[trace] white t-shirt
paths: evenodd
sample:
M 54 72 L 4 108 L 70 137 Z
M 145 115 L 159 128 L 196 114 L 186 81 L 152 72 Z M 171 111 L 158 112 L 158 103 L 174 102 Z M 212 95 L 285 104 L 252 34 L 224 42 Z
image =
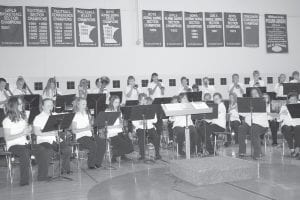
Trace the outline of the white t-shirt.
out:
M 231 91 L 232 88 L 233 88 L 232 92 L 236 94 L 238 98 L 239 97 L 243 97 L 243 94 L 240 89 L 237 89 L 234 84 L 233 82 L 229 87 L 229 91 Z M 243 84 L 239 82 L 238 84 L 244 92 L 246 91 L 245 88 L 244 84 Z
M 3 121 L 3 128 L 5 129 L 9 129 L 10 131 L 10 135 L 16 135 L 21 133 L 25 130 L 27 126 L 27 122 L 23 119 L 17 122 L 12 122 L 7 116 Z M 25 135 L 23 136 L 22 136 L 12 140 L 6 140 L 7 149 L 8 149 L 12 146 L 17 145 L 24 145 L 28 143 L 28 142 Z
M 154 118 L 155 119 L 146 120 L 146 128 L 149 129 L 155 128 L 154 123 L 158 122 L 157 121 L 157 119 L 156 114 Z M 139 129 L 144 129 L 144 127 L 143 120 L 136 120 L 138 121 L 134 121 L 132 122 L 136 130 Z
M 46 98 L 51 99 L 54 101 L 56 100 L 56 96 L 58 95 L 62 95 L 62 94 L 57 88 L 56 92 L 53 90 L 49 90 L 48 94 L 47 92 L 43 92 L 42 98 L 44 99 L 48 99 Z
M 79 112 L 77 112 L 74 117 L 73 120 L 73 122 L 76 122 L 76 129 L 80 129 L 88 127 L 90 124 L 89 117 L 87 113 L 83 114 Z M 74 135 L 76 135 L 76 139 L 78 139 L 85 136 L 91 137 L 92 135 L 92 134 L 91 130 L 84 131 L 80 132 L 79 132 Z
M 25 91 L 21 90 L 17 88 L 13 90 L 13 94 L 17 96 L 20 95 L 26 95 L 27 91 Z
M 161 90 L 160 87 L 157 87 L 155 91 L 152 95 L 149 94 L 150 97 L 154 100 L 156 98 L 160 98 L 164 96 L 164 95 L 161 94 Z M 153 82 L 150 82 L 149 87 L 148 85 L 148 89 L 152 89 L 153 90 L 156 86 L 157 84 Z M 164 87 L 164 86 L 161 82 L 161 86 Z
M 203 85 L 201 89 L 203 95 L 207 93 L 211 94 L 212 97 L 213 95 L 216 91 L 214 87 L 215 86 L 209 85 L 207 87 Z
M 8 99 L 7 98 L 5 94 L 4 95 L 4 91 L 0 91 L 0 101 L 4 101 Z M 0 107 L 1 108 L 3 109 L 5 107 L 4 104 L 1 104 Z M 9 96 L 8 92 L 6 91 L 5 91 L 8 96 Z
M 138 100 L 139 93 L 141 93 L 141 91 L 139 87 L 136 89 L 132 89 L 131 96 L 128 97 L 127 95 L 130 91 L 132 87 L 129 85 L 127 85 L 125 91 L 125 96 L 126 100 Z
M 265 87 L 265 82 L 263 80 L 259 80 L 258 82 L 260 86 L 258 87 Z M 257 83 L 253 81 L 255 80 L 251 80 L 249 83 L 250 87 L 256 87 L 255 84 Z
M 182 93 L 192 92 L 192 88 L 190 86 L 187 86 L 188 89 L 187 90 L 182 85 L 179 87 L 179 89 L 178 89 L 178 94 L 181 94 Z M 188 91 L 187 91 L 188 90 Z
M 168 119 L 173 122 L 174 122 L 173 124 L 173 128 L 178 127 L 186 127 L 186 120 L 186 116 L 173 116 Z M 194 125 L 191 119 L 191 115 L 188 115 L 188 123 L 187 125 L 190 126 Z
M 261 126 L 266 128 L 269 127 L 268 120 L 268 116 L 267 112 L 265 113 L 252 113 L 252 115 L 253 123 Z M 241 116 L 245 117 L 245 121 L 250 127 L 251 125 L 251 113 L 240 113 Z
M 295 126 L 300 125 L 299 122 L 296 121 L 298 120 L 291 118 L 291 116 L 288 110 L 286 105 L 284 106 L 282 106 L 279 114 L 279 121 L 282 122 L 281 126 L 287 125 L 288 126 Z
M 291 83 L 300 83 L 300 81 L 294 79 L 289 82 Z
M 108 138 L 116 136 L 120 133 L 124 132 L 123 131 L 121 119 L 121 115 L 119 118 L 117 118 L 113 126 L 108 126 L 107 129 L 107 136 Z M 113 111 L 107 110 L 104 112 L 115 112 Z
M 284 97 L 287 96 L 283 94 L 283 85 L 279 83 L 277 83 L 274 88 L 274 92 L 276 93 L 278 97 Z
M 223 128 L 226 129 L 226 108 L 223 102 L 222 101 L 219 105 L 218 103 L 218 117 L 217 119 L 213 119 L 212 122 L 214 124 L 218 125 L 218 126 Z
M 35 127 L 39 127 L 41 130 L 41 132 L 44 128 L 50 115 L 46 114 L 48 113 L 42 112 L 40 114 L 36 116 L 33 122 L 33 126 Z M 52 144 L 55 140 L 56 142 L 56 137 L 54 136 L 37 136 L 37 144 L 39 144 L 45 142 Z

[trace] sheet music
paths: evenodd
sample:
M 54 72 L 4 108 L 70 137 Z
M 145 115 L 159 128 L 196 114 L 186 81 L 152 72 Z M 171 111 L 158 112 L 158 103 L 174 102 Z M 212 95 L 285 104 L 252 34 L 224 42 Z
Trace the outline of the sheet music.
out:
M 196 109 L 208 109 L 209 108 L 206 103 L 202 102 L 192 102 L 193 107 Z
M 185 108 L 184 104 L 179 103 L 175 103 L 173 104 L 165 104 L 165 107 L 169 110 L 181 110 L 185 109 Z

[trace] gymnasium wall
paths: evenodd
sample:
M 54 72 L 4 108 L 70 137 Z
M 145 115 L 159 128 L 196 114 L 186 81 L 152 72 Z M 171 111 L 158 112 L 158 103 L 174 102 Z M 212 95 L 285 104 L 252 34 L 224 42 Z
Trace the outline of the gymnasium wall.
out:
M 42 81 L 45 86 L 48 76 L 56 76 L 60 84 L 60 89 L 66 93 L 73 93 L 75 90 L 67 90 L 66 81 L 75 81 L 76 88 L 81 77 L 91 79 L 91 86 L 94 87 L 94 81 L 98 76 L 107 75 L 113 80 L 120 80 L 120 88 L 124 89 L 128 75 L 135 75 L 139 82 L 143 79 L 149 79 L 152 72 L 158 72 L 167 88 L 167 95 L 171 95 L 178 91 L 176 87 L 168 87 L 169 79 L 177 79 L 177 86 L 182 75 L 188 76 L 192 85 L 196 79 L 205 76 L 213 77 L 217 89 L 226 95 L 227 85 L 220 85 L 220 78 L 227 78 L 227 84 L 231 82 L 231 73 L 239 73 L 242 79 L 249 77 L 254 69 L 260 70 L 266 82 L 268 77 L 273 77 L 276 83 L 279 72 L 284 72 L 289 75 L 300 67 L 300 16 L 299 12 L 300 0 L 169 0 L 85 0 L 0 0 L 0 5 L 25 6 L 37 6 L 87 8 L 117 8 L 121 9 L 122 30 L 123 46 L 114 48 L 92 47 L 0 47 L 0 64 L 1 76 L 7 78 L 13 86 L 17 75 L 23 75 L 32 89 L 35 81 Z M 137 45 L 137 41 L 142 41 L 141 9 L 149 10 L 186 11 L 199 11 L 208 12 L 218 11 L 225 12 L 256 13 L 260 14 L 260 48 L 234 47 L 204 48 L 169 48 L 165 47 L 157 48 L 144 48 L 142 44 Z M 287 14 L 288 23 L 289 54 L 266 54 L 264 14 Z M 274 84 L 268 84 L 269 91 Z M 112 90 L 120 90 L 118 87 Z

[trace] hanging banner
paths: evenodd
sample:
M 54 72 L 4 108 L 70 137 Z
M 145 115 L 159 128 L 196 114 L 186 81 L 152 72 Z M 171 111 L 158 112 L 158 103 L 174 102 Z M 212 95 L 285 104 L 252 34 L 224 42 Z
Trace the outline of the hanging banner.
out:
M 52 45 L 55 47 L 68 47 L 75 46 L 74 25 L 74 13 L 73 8 L 58 8 L 52 7 L 51 10 L 51 14 L 52 24 L 51 22 L 52 28 Z
M 287 25 L 287 17 L 286 15 L 274 14 L 265 14 L 265 21 L 266 35 L 266 39 L 267 53 L 288 53 L 288 46 Z
M 104 47 L 121 47 L 122 45 L 122 39 L 121 22 L 121 18 L 120 9 L 100 9 L 100 28 L 101 46 Z
M 0 6 L 0 46 L 24 46 L 24 41 L 23 22 L 23 13 L 22 6 Z
M 244 13 L 243 16 L 243 32 L 244 46 L 247 47 L 259 47 L 259 14 Z
M 184 46 L 183 35 L 183 16 L 181 11 L 175 11 L 177 12 L 169 11 L 164 11 L 164 19 L 165 39 L 165 47 L 182 47 Z
M 222 12 L 206 12 L 205 15 L 206 36 L 207 47 L 222 47 L 224 46 L 223 27 L 223 19 Z
M 84 9 L 76 8 L 75 17 L 76 15 L 76 38 L 77 46 L 80 47 L 97 47 L 98 45 L 98 37 L 97 16 L 97 9 Z
M 27 6 L 25 7 L 26 21 L 26 30 L 27 46 L 50 46 L 50 37 L 49 16 L 49 12 L 48 7 L 34 7 Z
M 224 19 L 225 37 L 225 46 L 228 47 L 240 47 L 242 46 L 242 42 L 241 23 L 241 14 L 239 13 L 224 13 Z
M 142 12 L 143 22 L 143 37 L 144 47 L 162 47 L 163 45 L 162 25 L 162 12 L 160 11 L 143 10 Z
M 185 12 L 184 14 L 185 22 L 185 31 L 186 47 L 203 47 L 204 45 L 203 26 L 203 13 L 201 12 L 193 13 L 189 12 Z

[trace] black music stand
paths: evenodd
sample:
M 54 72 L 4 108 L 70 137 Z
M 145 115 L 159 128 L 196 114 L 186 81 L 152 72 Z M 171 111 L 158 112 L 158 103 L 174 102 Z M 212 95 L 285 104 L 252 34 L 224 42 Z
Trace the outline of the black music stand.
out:
M 263 97 L 255 98 L 248 97 L 244 98 L 237 98 L 238 110 L 239 113 L 250 113 L 251 120 L 250 135 L 252 141 L 253 135 L 253 130 L 252 126 L 253 122 L 253 113 L 266 113 L 266 103 L 264 98 Z M 253 157 L 253 152 L 252 143 L 251 146 L 251 157 Z
M 274 92 L 266 92 L 266 94 L 270 97 L 270 101 L 275 100 L 277 98 L 277 94 Z
M 61 151 L 60 136 L 61 130 L 68 129 L 69 129 L 72 123 L 75 113 L 66 113 L 68 114 L 63 114 L 53 115 L 49 116 L 49 117 L 43 130 L 41 131 L 44 132 L 56 131 L 58 132 L 57 137 L 58 148 L 59 160 L 59 175 L 55 177 L 53 177 L 49 180 L 67 180 L 72 181 L 73 179 L 68 177 L 62 176 L 61 173 L 61 167 L 62 169 L 61 162 Z
M 126 108 L 128 106 L 134 106 L 139 104 L 139 101 L 137 100 L 126 100 L 125 104 Z
M 283 83 L 283 93 L 284 95 L 288 95 L 288 94 L 293 92 L 298 94 L 299 96 L 300 92 L 300 83 Z
M 213 111 L 210 113 L 193 114 L 191 115 L 191 119 L 194 120 L 202 120 L 209 119 L 207 120 L 217 119 L 218 117 L 218 104 L 212 103 L 206 103 L 209 108 L 212 108 Z M 203 145 L 202 143 L 202 149 L 203 155 L 205 151 L 206 153 L 206 134 L 207 130 L 206 123 L 204 123 L 205 140 Z
M 94 116 L 97 116 L 99 112 L 105 111 L 106 107 L 106 94 L 87 94 L 87 106 L 89 110 L 93 109 L 94 111 Z
M 289 112 L 291 116 L 291 118 L 296 119 L 300 119 L 300 105 L 299 103 L 297 104 L 288 104 L 286 105 Z
M 75 97 L 77 95 L 73 94 L 69 94 L 71 95 L 58 95 L 56 99 L 55 111 L 59 113 L 60 112 L 68 112 L 72 111 L 73 105 L 73 101 L 74 103 Z
M 114 91 L 110 92 L 110 97 L 113 96 L 118 96 L 120 98 L 120 102 L 122 102 L 123 92 L 121 91 Z
M 40 112 L 40 104 L 41 96 L 36 94 L 31 94 L 33 95 L 23 95 L 23 98 L 25 106 L 25 110 L 31 111 L 30 112 L 28 120 L 28 123 L 31 124 L 32 124 L 34 119 Z
M 111 161 L 110 145 L 109 142 L 110 142 L 107 135 L 108 132 L 107 127 L 109 126 L 113 126 L 115 123 L 117 119 L 120 115 L 120 112 L 99 112 L 96 118 L 95 119 L 94 125 L 98 128 L 99 127 L 104 127 L 104 135 L 106 142 L 106 151 L 108 154 L 108 159 L 109 165 L 104 167 L 106 169 L 117 169 L 113 167 L 112 168 Z
M 251 90 L 255 88 L 257 88 L 263 93 L 267 93 L 267 88 L 265 87 L 247 87 L 246 89 L 246 93 L 245 97 L 251 97 Z
M 158 105 L 139 105 L 137 106 L 131 107 L 130 116 L 131 117 L 129 117 L 131 121 L 138 121 L 142 120 L 143 122 L 144 140 L 144 150 L 146 150 L 146 134 L 147 126 L 146 128 L 147 120 L 154 119 L 155 117 L 157 106 Z M 144 162 L 146 163 L 148 162 L 155 163 L 155 161 L 150 159 L 145 159 Z
M 188 92 L 184 94 L 186 94 L 189 101 L 190 102 L 198 102 L 202 101 L 202 91 L 198 91 L 200 92 Z
M 171 103 L 172 99 L 172 97 L 164 97 L 160 98 L 155 98 L 153 102 L 152 101 L 152 105 L 156 105 L 155 110 L 156 108 L 157 114 L 157 118 L 160 119 L 168 119 L 168 118 L 165 114 L 161 106 L 163 104 L 167 104 Z
M 5 114 L 4 109 L 0 108 L 0 127 L 3 127 L 3 124 L 2 123 L 5 118 Z

